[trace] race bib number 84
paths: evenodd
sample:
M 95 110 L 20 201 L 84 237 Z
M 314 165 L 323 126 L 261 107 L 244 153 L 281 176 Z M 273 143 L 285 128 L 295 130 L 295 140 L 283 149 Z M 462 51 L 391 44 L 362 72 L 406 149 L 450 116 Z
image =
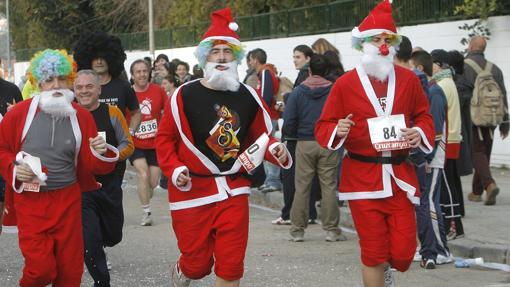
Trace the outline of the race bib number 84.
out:
M 405 118 L 403 114 L 397 114 L 399 115 L 383 116 L 367 119 L 370 134 L 370 138 L 373 146 L 378 152 L 395 150 L 399 150 L 403 149 L 410 148 L 410 145 L 402 138 L 401 133 L 401 129 L 406 128 Z

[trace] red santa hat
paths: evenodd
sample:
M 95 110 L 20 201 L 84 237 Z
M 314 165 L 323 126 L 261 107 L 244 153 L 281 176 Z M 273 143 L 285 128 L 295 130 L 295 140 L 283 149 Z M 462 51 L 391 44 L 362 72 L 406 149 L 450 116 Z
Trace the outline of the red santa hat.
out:
M 391 7 L 392 0 L 384 0 L 378 4 L 361 23 L 358 27 L 354 27 L 352 31 L 352 36 L 358 38 L 363 38 L 378 35 L 383 33 L 392 34 L 397 34 L 396 26 L 392 16 L 392 5 Z
M 223 40 L 230 43 L 235 45 L 240 46 L 240 37 L 236 32 L 238 29 L 238 25 L 233 19 L 230 7 L 225 8 L 220 10 L 214 11 L 211 15 L 211 24 L 207 31 L 203 34 L 201 42 L 213 40 Z

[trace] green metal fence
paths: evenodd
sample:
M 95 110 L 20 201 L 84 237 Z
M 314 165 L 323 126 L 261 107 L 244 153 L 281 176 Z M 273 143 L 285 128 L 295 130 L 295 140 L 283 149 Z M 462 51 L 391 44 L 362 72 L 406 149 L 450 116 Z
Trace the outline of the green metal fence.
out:
M 255 15 L 237 17 L 236 21 L 240 27 L 238 32 L 243 41 L 255 40 L 335 32 L 348 31 L 358 24 L 380 0 L 340 0 L 326 4 L 299 8 Z M 464 0 L 393 0 L 394 16 L 399 25 L 408 25 L 438 22 L 463 19 L 464 16 L 454 15 L 455 7 L 462 4 Z M 192 46 L 196 45 L 200 40 L 201 36 L 207 29 L 209 22 L 202 22 L 195 25 L 155 31 L 155 49 L 165 49 Z M 148 50 L 148 32 L 116 34 L 121 40 L 126 50 Z M 17 50 L 17 59 L 29 59 L 33 49 Z M 499 11 L 499 15 L 510 14 L 510 4 L 505 4 L 504 10 Z

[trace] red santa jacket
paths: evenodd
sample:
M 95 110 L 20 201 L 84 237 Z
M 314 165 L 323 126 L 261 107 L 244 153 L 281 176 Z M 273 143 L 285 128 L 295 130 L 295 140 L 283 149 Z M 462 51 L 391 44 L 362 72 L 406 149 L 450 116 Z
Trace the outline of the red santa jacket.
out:
M 250 183 L 248 179 L 238 175 L 245 171 L 238 159 L 230 170 L 222 173 L 214 163 L 195 147 L 191 130 L 183 109 L 182 94 L 182 85 L 174 93 L 166 104 L 156 138 L 156 147 L 158 162 L 162 171 L 169 179 L 168 189 L 170 210 L 176 210 L 190 208 L 224 200 L 231 196 L 250 193 Z M 267 107 L 263 101 L 251 87 L 242 84 L 248 89 L 259 105 L 259 109 L 251 125 L 250 129 L 240 147 L 241 153 L 257 140 L 264 133 L 270 135 L 272 128 L 271 119 L 267 111 Z M 269 143 L 264 155 L 265 159 L 284 168 L 291 168 L 292 160 L 287 150 L 288 161 L 283 165 L 279 164 L 278 159 L 270 152 L 280 143 L 270 136 Z M 195 174 L 206 175 L 213 175 L 224 174 L 228 176 L 204 177 L 193 177 L 189 185 L 182 187 L 176 187 L 177 176 L 184 171 L 188 171 Z
M 434 130 L 433 121 L 429 111 L 429 104 L 418 79 L 412 71 L 396 66 L 391 71 L 388 80 L 388 93 L 386 101 L 386 110 L 383 111 L 363 67 L 359 66 L 357 68 L 343 75 L 334 85 L 315 128 L 315 133 L 319 144 L 330 149 L 338 149 L 343 145 L 350 152 L 370 157 L 408 155 L 409 149 L 394 151 L 377 152 L 371 143 L 367 119 L 379 116 L 403 114 L 405 118 L 406 126 L 419 130 L 422 140 L 419 148 L 429 154 L 433 148 L 430 143 L 434 143 Z M 385 198 L 393 195 L 393 183 L 401 189 L 408 193 L 408 198 L 414 203 L 419 203 L 419 196 L 418 183 L 413 166 L 405 162 L 398 165 L 370 163 L 360 161 L 345 157 L 342 164 L 342 172 L 339 189 L 339 199 L 344 200 Z M 347 136 L 341 140 L 335 138 L 338 120 L 346 118 L 349 114 L 353 115 L 352 119 L 355 124 L 350 130 Z
M 4 225 L 9 226 L 15 225 L 15 211 L 13 207 L 13 192 L 22 184 L 15 179 L 14 162 L 17 154 L 21 149 L 24 138 L 38 110 L 39 95 L 33 98 L 19 103 L 10 111 L 5 116 L 0 125 L 0 173 L 6 182 L 5 209 Z M 103 157 L 89 146 L 89 138 L 97 137 L 97 129 L 92 115 L 86 110 L 74 103 L 72 104 L 77 113 L 69 117 L 71 122 L 76 141 L 76 153 L 77 181 L 82 191 L 90 191 L 98 189 L 101 185 L 95 181 L 94 174 L 107 174 L 114 170 L 118 157 L 119 153 L 117 149 L 111 145 L 107 145 L 108 151 Z

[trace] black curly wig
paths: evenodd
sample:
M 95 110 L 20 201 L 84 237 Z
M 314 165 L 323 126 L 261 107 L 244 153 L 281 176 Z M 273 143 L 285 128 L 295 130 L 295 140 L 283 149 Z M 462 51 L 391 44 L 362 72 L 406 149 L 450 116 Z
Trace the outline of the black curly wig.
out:
M 89 33 L 82 36 L 74 45 L 73 52 L 73 56 L 78 66 L 78 70 L 91 69 L 92 60 L 98 58 L 102 58 L 108 63 L 108 71 L 112 78 L 118 78 L 124 69 L 124 61 L 126 60 L 126 56 L 120 40 L 117 36 L 110 35 L 104 32 L 96 32 L 94 33 Z

